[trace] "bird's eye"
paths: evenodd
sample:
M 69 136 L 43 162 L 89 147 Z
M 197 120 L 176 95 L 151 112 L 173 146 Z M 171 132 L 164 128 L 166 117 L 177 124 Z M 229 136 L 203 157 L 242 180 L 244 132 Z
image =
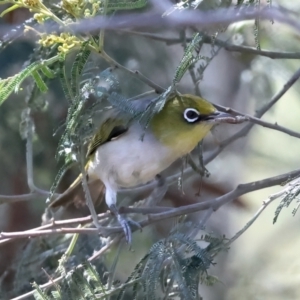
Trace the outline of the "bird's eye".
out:
M 200 113 L 197 110 L 193 108 L 189 108 L 185 109 L 185 110 L 183 115 L 185 120 L 189 123 L 193 123 L 199 120 Z

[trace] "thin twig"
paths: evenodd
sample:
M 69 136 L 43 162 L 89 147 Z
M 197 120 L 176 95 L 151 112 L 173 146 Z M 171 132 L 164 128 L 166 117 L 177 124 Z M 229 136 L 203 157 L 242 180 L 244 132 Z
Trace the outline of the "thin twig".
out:
M 22 232 L 23 234 L 27 232 L 43 230 L 48 229 L 54 229 L 61 226 L 71 225 L 75 225 L 82 224 L 80 225 L 91 223 L 92 221 L 91 215 L 86 217 L 69 219 L 68 220 L 52 221 L 51 223 L 27 230 L 26 230 Z M 99 220 L 104 219 L 112 215 L 109 211 L 106 213 L 98 214 L 98 218 Z M 13 238 L 9 238 L 1 240 L 0 241 L 0 245 L 9 242 L 13 241 Z
M 66 277 L 62 275 L 44 284 L 38 286 L 42 289 L 45 289 L 50 287 L 64 279 Z M 20 300 L 25 299 L 33 295 L 37 291 L 35 290 L 28 292 L 17 297 L 10 299 L 13 300 Z
M 299 78 L 300 76 L 300 69 L 298 69 L 293 75 L 285 84 L 279 92 L 273 96 L 271 100 L 267 103 L 259 110 L 255 113 L 255 118 L 261 118 L 277 101 L 281 99 L 281 98 L 293 85 Z M 218 149 L 212 152 L 209 156 L 204 159 L 205 165 L 210 162 L 218 155 L 222 152 L 223 149 L 234 141 L 242 137 L 246 136 L 253 127 L 255 124 L 254 122 L 248 124 L 239 131 L 227 139 L 220 143 Z
M 214 104 L 219 110 L 234 114 L 234 115 L 238 115 L 247 117 L 250 122 L 260 125 L 264 127 L 269 128 L 274 130 L 279 131 L 294 137 L 299 138 L 300 138 L 300 132 L 297 132 L 287 128 L 283 126 L 278 125 L 277 122 L 274 124 L 264 121 L 256 117 L 252 117 L 251 115 L 243 113 L 234 109 L 222 106 L 218 104 Z
M 0 195 L 0 205 L 6 203 L 8 204 L 16 202 L 25 201 L 36 200 L 41 198 L 42 197 L 49 196 L 49 191 L 44 190 L 37 188 L 36 188 L 34 192 L 26 194 L 16 195 Z M 53 194 L 57 197 L 60 195 L 58 194 Z
M 212 209 L 215 211 L 225 204 L 230 202 L 244 194 L 265 188 L 281 184 L 292 178 L 295 178 L 300 175 L 300 169 L 277 176 L 268 178 L 262 180 L 238 185 L 235 189 L 226 194 L 215 199 L 172 209 L 167 208 L 167 211 L 148 215 L 148 219 L 140 222 L 140 226 L 144 227 L 161 220 L 176 217 L 184 214 L 188 214 L 207 209 Z M 0 239 L 13 238 L 26 238 L 34 236 L 39 236 L 51 234 L 66 233 L 94 233 L 98 232 L 98 228 L 51 228 L 53 229 L 31 230 L 20 232 L 4 233 L 3 231 L 0 235 Z M 115 227 L 106 227 L 100 228 L 108 233 L 122 233 L 118 236 L 123 237 L 123 232 L 121 226 Z
M 300 59 L 300 52 L 273 51 L 265 50 L 258 50 L 254 47 L 245 46 L 241 45 L 236 45 L 207 35 L 203 35 L 203 43 L 216 45 L 221 47 L 231 52 L 237 52 L 257 55 L 267 57 L 274 59 Z M 126 30 L 121 30 L 117 30 L 128 34 L 136 35 L 158 41 L 164 42 L 168 45 L 180 44 L 183 43 L 183 39 L 174 37 L 174 38 L 150 33 L 146 32 Z M 188 42 L 192 41 L 193 37 L 186 37 L 184 41 Z
M 263 203 L 261 207 L 259 209 L 254 215 L 241 230 L 240 230 L 226 243 L 226 247 L 230 245 L 240 237 L 255 221 L 261 214 L 266 208 L 267 206 L 275 200 L 288 193 L 294 186 L 292 183 L 289 183 L 283 190 L 276 193 L 270 195 L 267 200 L 263 201 Z
M 193 10 L 187 10 L 175 11 L 162 19 L 162 14 L 165 11 L 159 11 L 157 8 L 149 11 L 136 13 L 130 13 L 106 17 L 104 16 L 97 16 L 93 18 L 81 20 L 82 21 L 70 25 L 71 29 L 76 33 L 82 33 L 91 32 L 103 28 L 108 30 L 111 29 L 130 29 L 132 30 L 142 28 L 174 28 L 174 26 L 197 26 L 197 28 L 205 28 L 212 26 L 223 24 L 224 26 L 239 21 L 252 20 L 258 17 L 263 20 L 264 19 L 268 20 L 272 19 L 279 22 L 286 24 L 295 29 L 300 31 L 300 22 L 296 19 L 291 17 L 279 7 L 274 7 L 270 8 L 266 7 L 262 9 L 250 7 L 246 8 L 241 11 L 237 11 L 234 7 L 230 8 L 221 8 L 209 11 Z M 52 32 L 54 30 L 51 26 Z
M 35 191 L 36 189 L 33 179 L 33 154 L 32 143 L 34 126 L 33 121 L 31 117 L 31 112 L 30 108 L 27 108 L 25 112 L 26 114 L 25 121 L 26 119 L 26 136 L 27 140 L 26 145 L 26 160 L 27 180 L 28 186 L 31 192 Z
M 149 214 L 148 216 L 149 220 L 154 221 L 162 220 L 162 219 L 180 216 L 180 215 L 185 214 L 189 214 L 197 211 L 204 210 L 211 208 L 215 211 L 222 206 L 247 193 L 273 186 L 280 185 L 287 180 L 291 178 L 294 178 L 300 175 L 300 170 L 296 170 L 291 172 L 290 172 L 273 177 L 267 178 L 263 180 L 252 182 L 245 184 L 240 184 L 233 190 L 226 194 L 215 199 L 177 208 L 165 212 L 154 214 Z M 144 222 L 142 225 L 143 227 L 148 222 Z
M 156 93 L 162 93 L 166 90 L 165 89 L 152 81 L 144 75 L 139 71 L 135 70 L 135 71 L 129 69 L 124 66 L 116 61 L 105 52 L 103 51 L 100 53 L 99 54 L 114 68 L 118 68 L 132 75 L 136 78 L 148 85 L 150 87 L 154 89 Z

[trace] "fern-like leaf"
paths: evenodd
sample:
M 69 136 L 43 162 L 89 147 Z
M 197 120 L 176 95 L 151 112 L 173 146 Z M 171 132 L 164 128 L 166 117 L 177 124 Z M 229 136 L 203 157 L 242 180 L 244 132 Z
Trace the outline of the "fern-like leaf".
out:
M 127 10 L 142 8 L 146 6 L 148 1 L 146 0 L 110 0 L 107 5 L 107 11 Z
M 0 105 L 8 98 L 13 91 L 18 92 L 20 86 L 24 80 L 30 76 L 31 76 L 35 79 L 38 86 L 41 90 L 42 91 L 46 91 L 45 84 L 40 76 L 37 72 L 41 69 L 43 69 L 48 65 L 52 64 L 58 60 L 60 58 L 57 56 L 51 58 L 47 60 L 35 62 L 33 63 L 17 74 L 13 76 L 6 79 L 0 80 L 0 84 L 1 88 L 0 93 Z
M 65 63 L 66 62 L 62 61 L 60 62 L 59 63 L 58 74 L 63 91 L 65 96 L 69 103 L 70 103 L 73 101 L 73 97 L 70 86 L 69 87 L 68 79 L 66 73 Z
M 173 82 L 174 85 L 178 83 L 182 78 L 183 76 L 190 67 L 202 57 L 198 55 L 194 56 L 194 51 L 199 47 L 199 43 L 202 41 L 202 37 L 198 32 L 193 38 L 193 39 L 186 48 L 182 59 L 179 65 L 176 70 Z
M 290 189 L 288 190 L 282 198 L 280 203 L 276 209 L 274 218 L 273 219 L 273 224 L 276 223 L 277 219 L 278 219 L 279 215 L 284 207 L 288 207 L 291 203 L 293 200 L 298 198 L 300 194 L 300 182 L 298 181 L 297 181 L 294 183 L 289 184 L 291 185 Z M 295 214 L 295 211 L 293 211 L 293 214 Z
M 41 92 L 45 92 L 49 89 L 48 88 L 46 84 L 42 78 L 38 71 L 33 71 L 35 72 L 31 72 L 33 73 L 31 74 L 37 86 Z
M 36 300 L 51 300 L 46 294 L 39 286 L 39 285 L 34 282 L 33 284 L 33 288 L 34 287 L 36 291 L 34 292 L 34 296 Z
M 72 66 L 71 73 L 71 86 L 72 96 L 77 95 L 79 94 L 79 90 L 80 76 L 85 65 L 88 59 L 91 52 L 87 47 L 88 47 L 88 41 L 84 43 L 83 44 Z

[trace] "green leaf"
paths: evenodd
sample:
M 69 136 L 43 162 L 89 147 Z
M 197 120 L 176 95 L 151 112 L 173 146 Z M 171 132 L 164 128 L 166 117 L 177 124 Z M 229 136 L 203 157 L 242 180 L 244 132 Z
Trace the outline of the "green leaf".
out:
M 38 71 L 33 71 L 35 72 L 31 72 L 33 73 L 31 74 L 36 84 L 41 92 L 45 92 L 49 89 L 48 88 L 46 84 L 43 80 L 41 76 Z
M 71 73 L 71 91 L 73 96 L 79 94 L 79 90 L 80 76 L 85 65 L 88 59 L 91 52 L 87 47 L 89 42 L 88 41 L 84 43 L 83 44 L 72 66 Z
M 46 293 L 41 290 L 43 289 L 40 289 L 39 285 L 35 282 L 31 285 L 37 290 L 34 292 L 34 296 L 36 300 L 51 300 L 46 294 Z
M 202 40 L 202 37 L 198 32 L 194 37 L 193 39 L 186 48 L 184 54 L 184 55 L 177 69 L 176 70 L 175 75 L 173 81 L 173 85 L 177 84 L 182 78 L 183 76 L 190 67 L 200 59 L 203 57 L 199 55 L 194 56 L 194 52 L 199 46 Z
M 128 10 L 142 8 L 146 6 L 148 1 L 146 0 L 110 0 L 107 5 L 107 11 L 118 10 Z
M 51 79 L 55 78 L 55 72 L 50 69 L 49 67 L 42 65 L 40 70 L 46 77 Z
M 0 15 L 0 17 L 2 17 L 6 14 L 20 7 L 18 4 L 16 4 L 4 10 Z
M 41 90 L 45 90 L 45 84 L 38 74 L 37 73 L 39 70 L 44 68 L 45 66 L 50 65 L 57 61 L 59 58 L 59 56 L 55 56 L 47 60 L 39 61 L 33 63 L 17 74 L 13 76 L 6 79 L 0 80 L 0 105 L 8 98 L 13 91 L 18 92 L 19 88 L 21 84 L 27 77 L 32 76 L 36 80 L 37 84 Z
M 64 61 L 60 61 L 59 64 L 59 69 L 58 74 L 61 85 L 65 96 L 69 103 L 70 103 L 73 101 L 73 97 L 66 73 L 65 63 Z

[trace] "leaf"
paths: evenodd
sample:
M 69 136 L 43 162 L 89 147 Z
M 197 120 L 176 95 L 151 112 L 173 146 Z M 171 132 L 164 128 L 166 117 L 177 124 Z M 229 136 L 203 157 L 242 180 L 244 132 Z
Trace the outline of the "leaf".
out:
M 300 183 L 296 182 L 292 184 L 291 183 L 291 187 L 286 193 L 283 197 L 280 203 L 276 209 L 274 218 L 273 219 L 273 224 L 276 223 L 277 219 L 278 219 L 279 215 L 284 207 L 288 207 L 294 199 L 296 199 L 300 194 Z
M 192 41 L 190 42 L 186 48 L 182 59 L 179 65 L 176 70 L 175 75 L 173 79 L 173 85 L 177 84 L 182 78 L 183 76 L 190 67 L 196 62 L 203 57 L 199 55 L 194 56 L 194 52 L 202 41 L 202 37 L 198 32 L 194 37 Z
M 107 5 L 107 11 L 116 10 L 128 10 L 141 8 L 146 6 L 148 1 L 146 0 L 110 0 Z
M 66 73 L 65 63 L 66 62 L 63 61 L 59 62 L 59 69 L 58 74 L 61 85 L 65 96 L 69 103 L 70 103 L 73 101 L 73 97 L 70 86 L 69 87 L 68 79 Z
M 48 67 L 44 65 L 42 65 L 40 70 L 46 77 L 51 79 L 55 78 L 55 72 L 54 72 Z
M 72 160 L 68 160 L 70 161 L 66 161 L 62 167 L 60 169 L 57 174 L 51 187 L 47 201 L 50 201 L 52 199 L 53 195 L 55 192 L 60 182 L 67 170 L 69 170 L 74 163 Z
M 27 77 L 32 76 L 36 81 L 39 86 L 42 90 L 45 90 L 45 84 L 41 78 L 40 77 L 36 72 L 48 65 L 52 64 L 58 60 L 60 56 L 56 56 L 47 60 L 39 61 L 33 63 L 27 67 L 17 74 L 13 76 L 6 79 L 0 80 L 0 84 L 1 88 L 0 93 L 0 105 L 8 98 L 13 91 L 18 92 L 19 88 L 21 84 Z
M 91 281 L 92 281 L 95 288 L 95 293 L 102 292 L 104 295 L 106 292 L 105 287 L 101 280 L 99 275 L 98 273 L 93 266 L 89 261 L 86 261 L 84 264 L 85 271 L 86 273 L 89 277 Z
M 41 92 L 45 92 L 49 89 L 48 88 L 46 84 L 43 80 L 41 76 L 38 71 L 33 71 L 35 72 L 31 72 L 33 73 L 31 74 L 36 84 Z
M 34 296 L 36 300 L 51 300 L 46 294 L 46 293 L 42 291 L 42 290 L 36 282 L 35 282 L 31 285 L 37 290 L 34 292 Z
M 74 96 L 78 94 L 79 94 L 79 88 L 80 78 L 79 78 L 91 52 L 89 49 L 87 49 L 89 41 L 86 41 L 82 46 L 78 53 L 74 62 L 72 66 L 71 73 L 71 87 L 72 95 Z
M 0 17 L 2 17 L 6 14 L 20 7 L 18 4 L 16 4 L 4 10 L 0 15 Z

